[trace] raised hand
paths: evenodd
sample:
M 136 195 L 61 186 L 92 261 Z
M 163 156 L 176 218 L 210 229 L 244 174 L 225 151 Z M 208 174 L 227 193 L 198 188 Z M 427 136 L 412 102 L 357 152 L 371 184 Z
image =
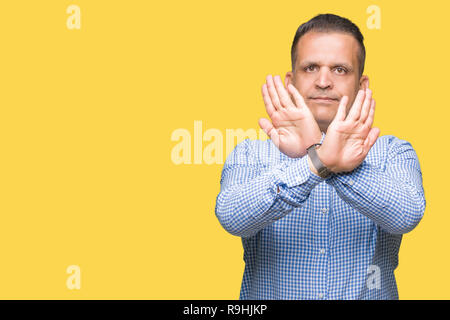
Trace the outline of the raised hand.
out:
M 262 94 L 267 113 L 271 120 L 263 118 L 259 119 L 259 125 L 271 139 L 281 152 L 293 158 L 303 157 L 307 152 L 306 149 L 313 144 L 321 141 L 322 134 L 318 125 L 309 109 L 305 103 L 303 98 L 294 86 L 289 84 L 287 90 L 283 85 L 280 76 L 273 77 L 270 75 L 266 77 L 266 82 L 262 87 Z M 289 94 L 294 98 L 292 100 Z
M 375 101 L 372 97 L 372 91 L 369 89 L 359 91 L 348 115 L 346 117 L 346 106 L 348 102 L 348 97 L 344 96 L 340 102 L 336 116 L 328 128 L 323 143 L 317 151 L 319 157 L 324 164 L 333 172 L 349 172 L 361 164 L 377 139 L 380 132 L 379 128 L 371 128 L 373 123 L 375 107 Z

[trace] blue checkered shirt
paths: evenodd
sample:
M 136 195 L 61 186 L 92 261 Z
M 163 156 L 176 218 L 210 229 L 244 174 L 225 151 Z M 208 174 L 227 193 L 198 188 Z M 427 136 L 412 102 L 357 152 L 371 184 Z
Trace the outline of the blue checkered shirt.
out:
M 379 137 L 360 166 L 348 173 L 339 173 L 325 179 L 318 176 L 310 170 L 306 156 L 299 158 L 291 158 L 281 153 L 271 140 L 244 140 L 228 155 L 221 174 L 220 191 L 216 199 L 215 213 L 220 223 L 228 233 L 242 238 L 245 266 L 239 299 L 399 299 L 394 272 L 398 264 L 398 255 L 402 234 L 409 232 L 418 224 L 424 213 L 426 204 L 422 182 L 422 174 L 417 155 L 410 143 L 391 135 Z M 322 132 L 322 142 L 325 136 Z

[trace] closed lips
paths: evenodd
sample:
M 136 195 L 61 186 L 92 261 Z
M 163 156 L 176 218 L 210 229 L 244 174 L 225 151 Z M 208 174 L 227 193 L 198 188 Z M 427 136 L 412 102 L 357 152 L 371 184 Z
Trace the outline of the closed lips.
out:
M 318 96 L 320 97 L 314 97 L 311 99 L 317 99 L 332 100 L 336 100 L 338 99 L 328 97 L 324 97 Z

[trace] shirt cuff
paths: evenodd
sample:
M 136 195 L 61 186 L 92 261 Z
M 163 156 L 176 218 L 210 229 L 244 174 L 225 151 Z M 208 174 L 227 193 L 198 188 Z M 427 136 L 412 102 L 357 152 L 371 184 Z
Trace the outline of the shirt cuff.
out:
M 298 206 L 303 202 L 304 202 L 309 195 L 311 191 L 315 187 L 325 179 L 313 173 L 309 167 L 307 155 L 306 156 L 284 164 L 284 166 L 277 168 L 273 177 L 272 186 L 275 193 L 282 199 L 292 205 Z M 277 188 L 281 191 L 277 194 Z

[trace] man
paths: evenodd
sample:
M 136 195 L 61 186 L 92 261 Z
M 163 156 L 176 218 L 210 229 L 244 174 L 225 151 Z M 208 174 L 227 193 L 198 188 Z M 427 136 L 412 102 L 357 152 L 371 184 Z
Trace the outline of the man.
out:
M 375 106 L 367 75 L 363 75 L 365 56 L 363 37 L 357 26 L 347 19 L 331 14 L 317 16 L 299 27 L 292 45 L 292 70 L 286 74 L 284 87 L 279 77 L 268 76 L 262 88 L 263 99 L 270 119 L 260 119 L 259 124 L 271 139 L 264 141 L 247 139 L 237 145 L 227 158 L 221 175 L 221 189 L 216 201 L 215 212 L 222 226 L 231 234 L 242 237 L 245 267 L 239 299 L 399 299 L 394 273 L 398 263 L 398 252 L 403 234 L 412 230 L 421 220 L 426 207 L 420 166 L 417 155 L 409 142 L 390 135 L 379 137 L 379 128 L 372 128 Z

